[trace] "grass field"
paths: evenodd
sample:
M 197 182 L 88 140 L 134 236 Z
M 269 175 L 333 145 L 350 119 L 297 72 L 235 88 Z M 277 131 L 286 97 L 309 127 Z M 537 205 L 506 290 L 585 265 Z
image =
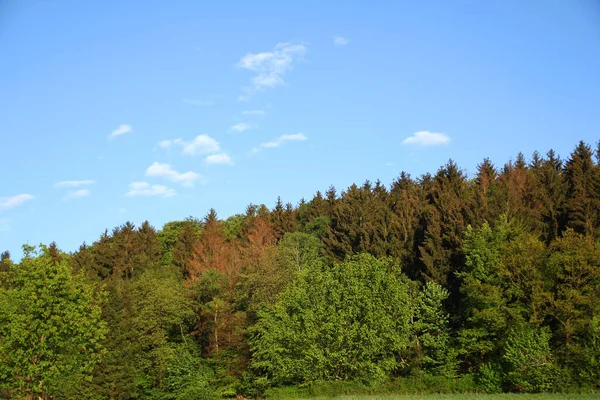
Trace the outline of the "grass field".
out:
M 326 399 L 349 400 L 600 400 L 600 393 L 596 394 L 439 394 L 417 395 L 358 395 L 327 397 L 315 397 L 312 399 L 317 399 L 322 400 Z

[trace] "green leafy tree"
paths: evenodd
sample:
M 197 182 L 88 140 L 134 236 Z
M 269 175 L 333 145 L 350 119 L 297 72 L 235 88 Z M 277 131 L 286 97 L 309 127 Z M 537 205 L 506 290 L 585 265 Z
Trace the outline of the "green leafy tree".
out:
M 535 327 L 529 326 L 523 326 L 514 329 L 509 333 L 503 350 L 502 361 L 505 367 L 505 374 L 504 381 L 509 391 L 520 392 L 547 392 L 552 389 L 556 375 L 556 371 L 550 346 L 551 332 L 547 326 L 539 330 Z
M 410 307 L 408 283 L 401 274 L 398 266 L 388 261 L 379 261 L 369 255 L 361 254 L 333 267 L 327 267 L 318 262 L 311 265 L 282 295 L 275 305 L 259 313 L 260 319 L 251 331 L 250 343 L 253 357 L 251 365 L 258 376 L 258 383 L 263 385 L 297 384 L 317 381 L 365 379 L 369 381 L 378 381 L 402 366 L 399 356 L 410 343 Z
M 103 352 L 101 342 L 106 332 L 106 325 L 101 317 L 102 293 L 97 292 L 87 283 L 82 275 L 74 275 L 65 259 L 54 261 L 48 252 L 38 255 L 34 251 L 24 258 L 20 264 L 11 264 L 8 272 L 2 272 L 4 285 L 0 287 L 0 369 L 0 387 L 14 397 L 25 396 L 53 396 L 73 390 L 91 375 Z
M 132 321 L 134 333 L 133 339 L 139 344 L 141 352 L 136 358 L 142 371 L 152 387 L 158 390 L 165 390 L 164 380 L 167 373 L 167 368 L 172 359 L 176 357 L 174 343 L 181 343 L 186 344 L 187 333 L 184 329 L 185 322 L 193 316 L 193 309 L 189 298 L 185 295 L 183 286 L 173 273 L 167 270 L 147 270 L 135 283 L 132 288 L 132 305 L 135 311 L 135 315 Z
M 323 256 L 324 251 L 322 242 L 312 235 L 300 232 L 295 232 L 291 233 L 286 233 L 279 243 L 277 247 L 281 264 L 283 269 L 295 271 L 301 271 L 314 261 Z
M 418 294 L 413 326 L 416 340 L 416 361 L 423 370 L 434 375 L 441 375 L 455 378 L 457 370 L 456 355 L 454 349 L 451 345 L 451 334 L 449 326 L 449 315 L 444 309 L 444 303 L 448 297 L 448 291 L 436 283 L 430 281 L 425 284 L 422 291 Z
M 472 367 L 489 360 L 490 356 L 496 349 L 507 326 L 507 316 L 505 310 L 506 301 L 497 271 L 499 267 L 501 252 L 500 247 L 502 242 L 508 239 L 506 230 L 493 230 L 486 222 L 481 228 L 475 229 L 469 226 L 466 232 L 463 248 L 465 255 L 465 265 L 463 270 L 456 274 L 462 279 L 460 291 L 463 296 L 463 325 L 459 332 L 459 340 L 461 344 L 461 355 L 468 368 Z

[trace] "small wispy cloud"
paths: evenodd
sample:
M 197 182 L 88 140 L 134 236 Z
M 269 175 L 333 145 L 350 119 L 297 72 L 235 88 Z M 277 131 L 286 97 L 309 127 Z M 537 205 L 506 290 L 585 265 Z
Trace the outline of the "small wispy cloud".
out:
M 29 194 L 23 193 L 25 194 L 20 194 L 12 196 L 6 197 L 0 197 L 0 210 L 13 208 L 18 206 L 26 202 L 26 201 L 33 200 L 34 196 Z
M 181 154 L 188 156 L 202 155 L 216 153 L 220 151 L 220 145 L 217 140 L 205 134 L 199 135 L 191 141 L 186 141 L 180 138 L 169 140 L 164 140 L 158 143 L 158 147 L 165 149 L 167 149 L 177 145 L 181 150 Z
M 349 42 L 349 40 L 342 36 L 335 36 L 333 39 L 333 43 L 337 46 L 344 46 L 348 44 Z
M 197 100 L 184 98 L 182 99 L 184 103 L 200 107 L 209 107 L 214 105 L 216 103 L 212 100 Z
M 77 189 L 79 190 L 69 191 L 67 194 L 64 198 L 64 200 L 68 200 L 85 197 L 90 195 L 91 191 L 88 189 Z
M 269 52 L 251 53 L 246 54 L 236 65 L 240 68 L 256 73 L 252 79 L 252 86 L 245 88 L 246 93 L 238 98 L 239 101 L 247 101 L 250 95 L 256 92 L 279 86 L 285 84 L 284 76 L 288 71 L 292 69 L 294 63 L 303 57 L 307 50 L 306 46 L 300 44 L 282 43 L 278 43 L 273 50 Z
M 109 134 L 109 139 L 113 139 L 119 136 L 132 132 L 133 130 L 131 125 L 123 124 Z
M 161 185 L 151 185 L 147 182 L 143 181 L 136 181 L 129 184 L 129 191 L 124 195 L 128 197 L 139 196 L 153 196 L 170 197 L 175 196 L 176 193 L 174 189 Z
M 232 131 L 237 132 L 239 133 L 252 128 L 252 126 L 246 123 L 238 123 L 228 128 Z
M 56 182 L 53 186 L 56 188 L 73 188 L 77 187 L 90 185 L 96 182 L 93 180 L 68 180 L 66 181 L 62 181 Z
M 213 138 L 205 134 L 201 134 L 196 137 L 193 141 L 189 142 L 184 141 L 181 139 L 176 139 L 172 142 L 182 147 L 182 154 L 187 155 L 191 155 L 204 154 L 218 152 L 220 149 L 219 142 Z
M 265 111 L 260 109 L 256 110 L 246 110 L 242 112 L 242 115 L 253 116 L 263 116 L 265 115 Z
M 209 164 L 234 165 L 232 160 L 228 155 L 224 153 L 219 153 L 221 154 L 216 154 L 210 155 L 205 158 L 205 163 Z
M 192 171 L 181 173 L 173 169 L 169 164 L 155 162 L 146 170 L 145 175 L 151 177 L 159 177 L 167 179 L 173 182 L 179 183 L 185 186 L 189 187 L 193 186 L 195 181 L 201 177 L 200 175 Z
M 263 143 L 253 149 L 253 152 L 257 152 L 264 148 L 275 148 L 280 147 L 287 142 L 294 141 L 304 141 L 308 139 L 303 133 L 298 133 L 296 134 L 285 134 L 271 141 Z
M 412 144 L 422 146 L 434 146 L 445 145 L 449 144 L 451 140 L 449 136 L 444 133 L 438 133 L 426 131 L 419 131 L 408 137 L 403 140 L 401 144 Z

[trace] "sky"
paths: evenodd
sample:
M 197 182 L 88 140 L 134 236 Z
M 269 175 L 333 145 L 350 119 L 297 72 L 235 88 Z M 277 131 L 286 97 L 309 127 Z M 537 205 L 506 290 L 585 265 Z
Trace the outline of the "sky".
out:
M 294 204 L 334 185 L 340 192 L 353 183 L 380 180 L 388 186 L 404 170 L 414 177 L 435 172 L 452 158 L 470 177 L 485 156 L 500 166 L 522 152 L 527 156 L 553 149 L 566 159 L 580 139 L 594 145 L 600 138 L 600 4 L 596 0 L 316 1 L 132 1 L 0 0 L 0 248 L 19 260 L 23 244 L 55 243 L 69 253 L 129 220 L 137 225 L 146 220 L 159 230 L 165 222 L 203 216 L 213 207 L 221 218 L 244 212 L 250 203 L 274 207 L 277 197 Z

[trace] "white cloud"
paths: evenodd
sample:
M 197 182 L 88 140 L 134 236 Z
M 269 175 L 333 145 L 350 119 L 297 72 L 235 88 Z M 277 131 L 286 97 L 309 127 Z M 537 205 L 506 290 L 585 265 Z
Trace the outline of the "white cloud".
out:
M 56 182 L 53 186 L 56 188 L 72 188 L 81 186 L 85 186 L 93 184 L 96 181 L 92 180 L 71 180 L 69 181 L 62 181 Z
M 138 196 L 155 196 L 170 197 L 175 196 L 176 193 L 174 189 L 161 185 L 151 185 L 147 182 L 141 181 L 137 181 L 129 184 L 129 191 L 124 195 L 129 197 Z
M 132 125 L 123 124 L 109 134 L 109 138 L 112 139 L 122 135 L 128 133 L 132 132 Z
M 306 46 L 300 44 L 280 43 L 275 46 L 274 50 L 270 52 L 252 53 L 247 54 L 236 64 L 239 67 L 256 73 L 252 80 L 252 87 L 246 88 L 247 94 L 239 97 L 238 101 L 248 101 L 248 95 L 258 91 L 276 87 L 285 83 L 283 77 L 288 70 L 292 69 L 294 62 L 303 57 L 307 50 Z
M 189 142 L 184 141 L 181 139 L 175 139 L 174 143 L 182 146 L 182 154 L 187 155 L 191 155 L 204 154 L 218 152 L 220 148 L 218 141 L 205 134 L 198 135 L 193 141 Z
M 218 154 L 210 155 L 205 158 L 205 162 L 208 164 L 218 164 L 229 165 L 233 165 L 233 161 L 232 160 L 228 155 L 224 153 L 222 153 Z
M 230 131 L 231 130 L 235 132 L 242 132 L 244 131 L 252 128 L 253 127 L 246 123 L 239 123 L 230 127 Z
M 184 141 L 183 139 L 179 138 L 172 140 L 163 140 L 158 143 L 158 147 L 166 149 L 176 145 L 180 147 L 182 154 L 192 156 L 202 154 L 211 154 L 220 151 L 220 145 L 218 141 L 211 137 L 205 134 L 201 134 L 191 141 Z
M 180 173 L 175 170 L 168 164 L 163 164 L 155 162 L 146 170 L 145 174 L 146 176 L 157 177 L 162 177 L 174 182 L 180 183 L 184 186 L 193 186 L 194 182 L 201 176 L 195 172 L 189 171 L 184 173 Z
M 337 46 L 344 46 L 348 44 L 349 42 L 349 40 L 341 36 L 335 36 L 333 40 L 333 43 Z
M 34 199 L 34 196 L 27 194 L 18 194 L 18 195 L 7 197 L 0 197 L 0 210 L 12 208 L 20 205 L 27 201 Z
M 182 99 L 184 103 L 201 107 L 207 107 L 215 105 L 213 100 L 197 100 L 182 98 L 184 99 Z
M 77 189 L 79 190 L 69 191 L 67 194 L 64 199 L 66 200 L 84 197 L 90 195 L 90 190 L 86 189 Z
M 265 115 L 265 111 L 263 110 L 247 110 L 242 112 L 242 115 L 260 116 L 264 116 Z
M 421 131 L 415 133 L 411 136 L 403 140 L 402 144 L 413 144 L 421 146 L 432 146 L 445 145 L 449 144 L 451 140 L 449 136 L 444 133 L 438 133 L 426 131 Z
M 164 148 L 169 148 L 172 144 L 173 142 L 170 140 L 164 140 L 158 143 L 158 145 L 159 147 Z
M 285 143 L 291 141 L 304 141 L 308 139 L 303 133 L 299 133 L 295 134 L 285 134 L 271 141 L 263 143 L 258 147 L 253 149 L 253 152 L 257 152 L 264 148 L 274 148 L 282 146 Z

